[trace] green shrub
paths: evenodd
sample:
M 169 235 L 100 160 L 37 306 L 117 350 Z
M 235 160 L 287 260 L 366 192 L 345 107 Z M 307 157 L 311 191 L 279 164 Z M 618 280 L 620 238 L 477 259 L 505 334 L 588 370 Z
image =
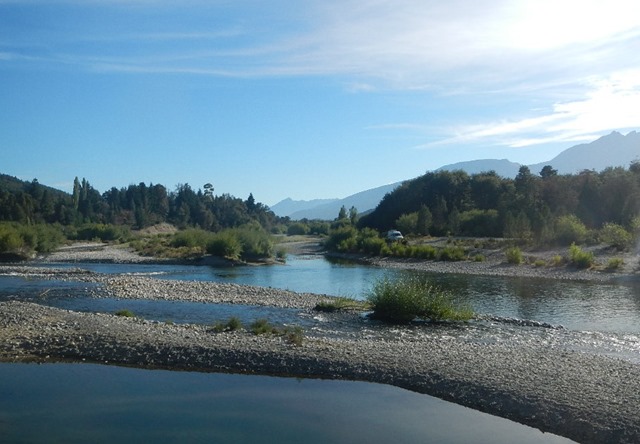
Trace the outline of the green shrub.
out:
M 239 239 L 230 231 L 226 230 L 215 234 L 209 239 L 209 240 L 206 246 L 206 252 L 214 256 L 222 257 L 234 260 L 238 260 L 242 253 L 242 246 Z
M 356 228 L 350 225 L 346 225 L 335 228 L 331 230 L 328 237 L 325 241 L 325 248 L 331 251 L 348 252 L 357 247 L 357 236 L 358 234 Z
M 536 261 L 535 259 L 534 266 L 537 267 L 542 267 L 546 265 L 545 261 L 541 259 L 537 259 Z
M 369 308 L 368 303 L 350 298 L 344 297 L 337 297 L 329 300 L 323 301 L 317 304 L 313 309 L 317 311 L 328 312 L 333 312 L 345 310 L 365 310 Z
M 213 331 L 218 333 L 228 331 L 234 331 L 242 329 L 242 324 L 239 318 L 235 317 L 231 317 L 226 323 L 221 322 L 217 322 L 213 327 Z
M 438 258 L 438 250 L 434 247 L 430 245 L 419 245 L 415 247 L 413 257 L 421 259 L 430 260 L 434 260 Z
M 283 329 L 282 334 L 284 335 L 288 342 L 296 346 L 302 346 L 304 338 L 304 330 L 299 326 L 290 327 L 288 326 Z
M 278 332 L 277 328 L 271 325 L 267 319 L 262 318 L 253 322 L 250 326 L 251 331 L 256 335 L 267 334 L 274 334 Z
M 446 247 L 440 250 L 439 255 L 439 259 L 443 261 L 461 261 L 466 258 L 466 254 L 465 250 L 461 247 L 455 246 L 450 247 Z
M 416 276 L 411 276 L 395 280 L 383 279 L 377 281 L 367 296 L 368 301 L 373 309 L 373 318 L 394 322 L 408 322 L 418 318 L 434 321 L 447 320 L 468 320 L 474 315 L 469 307 L 460 307 L 456 305 L 452 295 L 432 285 L 427 281 Z
M 122 309 L 115 312 L 115 315 L 121 317 L 127 317 L 131 318 L 135 317 L 135 314 L 131 311 L 126 309 Z
M 242 247 L 241 257 L 244 259 L 257 259 L 271 257 L 273 253 L 274 244 L 272 236 L 258 224 L 248 224 L 238 228 L 231 229 L 231 232 L 236 236 Z
M 16 252 L 20 250 L 24 247 L 24 241 L 20 233 L 18 228 L 12 224 L 0 224 L 0 253 L 11 253 Z
M 281 247 L 276 250 L 276 258 L 281 261 L 283 261 L 286 259 L 287 253 L 286 249 Z
M 287 235 L 305 235 L 309 233 L 310 232 L 310 228 L 307 224 L 299 222 L 297 222 L 290 225 L 287 230 Z
M 480 254 L 476 254 L 474 257 L 474 261 L 477 262 L 484 262 L 486 260 L 484 255 Z
M 588 231 L 585 225 L 574 215 L 565 215 L 557 219 L 555 226 L 555 239 L 564 246 L 572 243 L 580 243 L 585 241 L 588 235 Z
M 509 264 L 513 264 L 517 265 L 522 264 L 524 260 L 522 252 L 519 247 L 512 247 L 507 249 L 505 253 L 507 261 Z
M 569 255 L 570 261 L 580 269 L 590 268 L 594 264 L 595 260 L 594 254 L 591 252 L 585 252 L 578 246 L 573 242 L 569 248 Z
M 0 223 L 0 253 L 29 253 L 34 252 L 44 253 L 52 251 L 65 241 L 65 237 L 62 230 L 61 226 L 57 225 L 38 224 L 34 225 L 21 225 L 17 223 Z
M 412 234 L 417 233 L 418 216 L 418 212 L 411 212 L 413 213 L 403 214 L 395 221 L 395 227 L 400 231 L 405 234 Z
M 620 251 L 624 250 L 632 244 L 633 236 L 621 226 L 613 223 L 606 223 L 600 231 L 600 237 L 602 241 L 614 247 Z
M 84 224 L 77 228 L 74 235 L 70 235 L 69 237 L 76 240 L 93 240 L 98 239 L 104 242 L 114 241 L 125 242 L 131 239 L 131 234 L 129 228 L 122 226 L 109 224 L 91 223 Z
M 555 255 L 551 260 L 552 267 L 553 266 L 558 267 L 564 265 L 565 260 L 564 259 L 561 255 Z
M 298 326 L 293 327 L 287 326 L 282 329 L 279 329 L 268 322 L 268 320 L 262 318 L 255 321 L 251 324 L 250 328 L 253 333 L 257 335 L 270 334 L 286 337 L 287 341 L 297 346 L 301 346 L 304 338 L 303 329 Z
M 620 269 L 624 264 L 624 262 L 622 258 L 610 258 L 608 262 L 606 269 L 612 271 Z
M 197 229 L 193 228 L 180 231 L 174 234 L 173 238 L 171 241 L 171 246 L 175 248 L 184 247 L 201 249 L 204 252 L 211 235 L 211 233 L 201 229 Z

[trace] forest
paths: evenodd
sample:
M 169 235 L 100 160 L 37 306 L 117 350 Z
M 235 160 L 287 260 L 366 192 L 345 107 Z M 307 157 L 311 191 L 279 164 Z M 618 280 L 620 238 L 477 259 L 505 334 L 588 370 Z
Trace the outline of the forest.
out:
M 634 234 L 640 227 L 640 162 L 635 161 L 627 168 L 608 168 L 600 172 L 588 170 L 572 175 L 560 175 L 550 166 L 546 166 L 536 175 L 525 166 L 521 167 L 515 179 L 503 178 L 491 172 L 469 175 L 462 171 L 429 172 L 418 178 L 406 182 L 384 197 L 374 211 L 360 218 L 357 226 L 383 231 L 395 228 L 407 233 L 438 236 L 446 235 L 480 237 L 500 237 L 526 239 L 540 244 L 581 242 L 586 239 L 573 238 L 581 229 L 585 237 L 589 230 L 599 230 L 606 226 L 619 228 Z
M 160 247 L 180 248 L 188 254 L 216 254 L 234 258 L 270 256 L 274 252 L 269 236 L 274 233 L 327 235 L 326 248 L 344 251 L 378 254 L 388 249 L 381 235 L 387 230 L 398 229 L 408 236 L 457 236 L 513 239 L 539 245 L 565 245 L 604 241 L 620 249 L 630 248 L 640 232 L 640 161 L 635 161 L 627 168 L 608 168 L 600 172 L 587 170 L 571 175 L 560 175 L 550 166 L 546 166 L 536 175 L 523 165 L 515 179 L 504 178 L 492 172 L 469 175 L 463 171 L 429 172 L 415 179 L 407 181 L 385 196 L 374 210 L 360 217 L 356 208 L 342 209 L 335 221 L 293 221 L 278 217 L 250 194 L 245 200 L 226 194 L 216 195 L 210 182 L 195 191 L 189 184 L 178 184 L 172 192 L 162 185 L 142 183 L 100 193 L 85 179 L 75 179 L 71 195 L 41 184 L 35 179 L 29 183 L 6 175 L 0 175 L 0 252 L 18 252 L 24 256 L 49 251 L 65 240 L 98 239 L 105 241 L 132 241 L 130 230 L 139 230 L 165 222 L 183 230 L 162 246 L 146 244 L 138 247 L 153 255 L 162 253 Z
M 0 221 L 10 221 L 28 225 L 42 223 L 68 225 L 78 225 L 86 223 L 95 223 L 121 225 L 139 229 L 165 222 L 173 224 L 181 228 L 196 227 L 212 231 L 238 226 L 255 220 L 267 230 L 271 230 L 280 220 L 264 205 L 254 200 L 252 193 L 245 201 L 226 194 L 215 196 L 212 184 L 206 184 L 196 191 L 188 184 L 179 184 L 174 191 L 168 191 L 163 185 L 142 183 L 119 189 L 115 187 L 101 194 L 85 179 L 80 180 L 75 177 L 72 195 L 40 184 L 35 178 L 32 182 L 24 182 L 6 175 L 0 175 Z
M 104 241 L 129 241 L 131 229 L 141 229 L 165 222 L 181 229 L 196 229 L 208 232 L 218 232 L 247 225 L 268 234 L 283 229 L 281 224 L 286 221 L 279 218 L 264 205 L 256 201 L 251 193 L 245 201 L 227 194 L 215 195 L 213 186 L 209 183 L 196 191 L 189 184 L 180 184 L 172 192 L 162 185 L 142 183 L 119 189 L 115 187 L 101 194 L 85 179 L 80 180 L 75 177 L 72 195 L 41 184 L 35 179 L 29 183 L 6 175 L 0 175 L 0 252 L 14 251 L 22 253 L 49 251 L 65 239 L 100 239 Z

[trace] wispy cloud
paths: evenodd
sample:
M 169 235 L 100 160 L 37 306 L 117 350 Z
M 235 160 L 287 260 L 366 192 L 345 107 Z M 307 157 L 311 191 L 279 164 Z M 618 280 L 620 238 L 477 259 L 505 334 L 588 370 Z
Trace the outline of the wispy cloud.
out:
M 17 37 L 0 46 L 0 63 L 23 63 L 60 64 L 90 71 L 129 73 L 162 73 L 243 78 L 313 76 L 340 77 L 350 92 L 367 93 L 381 88 L 447 97 L 484 94 L 488 101 L 502 94 L 537 96 L 541 105 L 536 110 L 519 110 L 520 119 L 501 118 L 496 121 L 467 124 L 449 121 L 449 130 L 439 131 L 441 139 L 424 146 L 483 142 L 519 147 L 558 141 L 576 141 L 603 131 L 640 127 L 640 100 L 639 67 L 635 55 L 640 45 L 640 16 L 637 12 L 637 0 L 507 0 L 491 2 L 468 0 L 433 1 L 397 0 L 317 0 L 283 9 L 245 0 L 232 2 L 195 0 L 184 2 L 164 0 L 69 0 L 57 2 L 89 9 L 93 5 L 115 5 L 143 19 L 150 10 L 160 8 L 169 27 L 143 30 L 117 26 L 115 33 L 95 33 L 83 26 L 72 35 L 42 34 L 52 41 L 47 48 L 31 55 Z M 203 16 L 196 27 L 170 20 L 170 15 L 185 8 Z M 402 128 L 407 131 L 417 131 L 413 123 Z M 9 0 L 0 0 L 0 6 L 15 3 Z
M 421 145 L 421 148 L 431 148 L 437 146 L 481 143 L 500 145 L 518 148 L 555 142 L 571 142 L 591 140 L 604 132 L 615 130 L 628 130 L 640 128 L 640 115 L 636 112 L 640 107 L 640 71 L 627 71 L 613 74 L 606 78 L 591 78 L 589 84 L 589 89 L 582 99 L 553 104 L 547 112 L 543 110 L 530 111 L 538 116 L 509 121 L 490 122 L 453 127 L 438 141 Z

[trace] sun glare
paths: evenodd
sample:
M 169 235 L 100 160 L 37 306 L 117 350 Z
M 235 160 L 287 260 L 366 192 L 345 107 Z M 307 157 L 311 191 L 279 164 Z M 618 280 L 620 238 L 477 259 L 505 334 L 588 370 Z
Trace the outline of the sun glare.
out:
M 637 12 L 637 3 L 632 0 L 614 0 L 606 2 L 598 0 L 540 0 L 532 2 L 520 3 L 514 2 L 513 9 L 508 12 L 509 16 L 506 35 L 508 44 L 522 49 L 537 50 L 548 50 L 574 44 L 595 42 L 606 37 L 624 33 L 640 26 L 640 16 Z

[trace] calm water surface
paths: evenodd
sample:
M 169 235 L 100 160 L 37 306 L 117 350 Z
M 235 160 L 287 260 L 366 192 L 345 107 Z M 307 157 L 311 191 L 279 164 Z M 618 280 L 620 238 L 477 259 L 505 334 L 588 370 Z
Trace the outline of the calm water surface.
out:
M 566 439 L 431 397 L 388 386 L 369 383 L 234 375 L 141 370 L 88 364 L 0 364 L 0 443 L 37 443 L 42 442 L 87 443 L 193 442 L 212 443 L 391 443 L 571 443 Z

